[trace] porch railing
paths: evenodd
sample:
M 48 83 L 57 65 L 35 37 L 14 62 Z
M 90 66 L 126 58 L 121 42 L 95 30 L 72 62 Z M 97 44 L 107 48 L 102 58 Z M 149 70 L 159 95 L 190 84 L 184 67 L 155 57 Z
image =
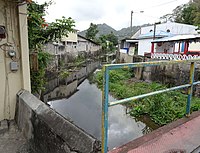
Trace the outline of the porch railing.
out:
M 151 96 L 162 93 L 180 89 L 187 88 L 188 88 L 188 94 L 186 110 L 186 115 L 189 116 L 190 114 L 190 106 L 192 98 L 193 86 L 199 84 L 200 84 L 200 81 L 194 82 L 195 64 L 196 62 L 200 61 L 200 59 L 192 59 L 190 60 L 183 60 L 163 61 L 156 61 L 148 62 L 134 63 L 118 64 L 104 65 L 103 68 L 104 75 L 103 80 L 103 85 L 102 104 L 102 153 L 107 153 L 108 151 L 108 107 L 116 105 L 125 103 L 131 101 L 137 100 L 146 97 Z M 127 68 L 144 67 L 148 67 L 164 65 L 177 64 L 182 64 L 180 63 L 184 64 L 191 63 L 190 70 L 190 76 L 188 84 L 178 86 L 153 92 L 136 96 L 127 98 L 126 99 L 118 100 L 113 102 L 109 102 L 109 71 L 111 70 L 123 68 Z
M 196 59 L 200 59 L 200 55 L 188 55 L 182 54 L 184 55 L 180 54 L 176 54 L 164 53 L 151 53 L 151 58 L 154 59 L 169 60 L 189 60 Z

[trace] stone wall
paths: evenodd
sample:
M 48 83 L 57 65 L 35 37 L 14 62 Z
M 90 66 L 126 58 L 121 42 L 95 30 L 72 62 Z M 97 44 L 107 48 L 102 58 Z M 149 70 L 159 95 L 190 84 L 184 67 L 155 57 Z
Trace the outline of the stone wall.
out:
M 142 75 L 142 79 L 145 80 L 155 81 L 175 86 L 184 84 L 188 84 L 189 82 L 190 66 L 189 62 L 188 64 L 180 64 L 166 65 L 162 66 L 148 67 L 144 68 L 144 70 Z M 195 70 L 195 81 L 200 80 L 200 64 L 197 64 Z
M 120 51 L 120 63 L 132 63 L 133 61 L 133 56 L 131 56 L 125 53 L 121 53 Z
M 91 136 L 75 125 L 73 123 L 69 118 L 65 118 L 60 115 L 41 101 L 27 91 L 22 90 L 17 94 L 18 99 L 17 103 L 16 120 L 20 130 L 22 131 L 24 135 L 29 141 L 32 149 L 39 153 L 100 153 L 100 142 Z

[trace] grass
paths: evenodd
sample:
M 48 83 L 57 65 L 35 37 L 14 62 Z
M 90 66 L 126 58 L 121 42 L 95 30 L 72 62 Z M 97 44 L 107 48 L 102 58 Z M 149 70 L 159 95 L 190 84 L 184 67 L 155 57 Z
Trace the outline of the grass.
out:
M 173 121 L 183 117 L 185 115 L 186 109 L 187 95 L 182 93 L 181 93 L 180 89 L 179 91 L 173 91 L 165 93 L 152 96 L 135 101 L 132 101 L 126 104 L 128 106 L 127 107 L 131 108 L 130 115 L 135 117 L 143 115 L 147 115 L 150 116 L 151 120 L 160 126 L 165 125 Z M 114 70 L 110 72 L 110 78 L 109 87 L 110 85 L 109 91 L 112 95 L 118 99 L 122 99 L 130 97 L 155 91 L 162 89 L 166 89 L 168 85 L 164 85 L 154 82 L 150 83 L 138 81 L 132 81 L 133 79 L 132 80 L 133 73 L 128 69 L 122 69 L 118 70 Z M 200 109 L 200 98 L 194 97 L 192 97 L 191 112 L 196 111 Z M 95 75 L 94 80 L 98 85 L 101 89 L 102 88 L 103 76 L 102 72 L 100 72 Z

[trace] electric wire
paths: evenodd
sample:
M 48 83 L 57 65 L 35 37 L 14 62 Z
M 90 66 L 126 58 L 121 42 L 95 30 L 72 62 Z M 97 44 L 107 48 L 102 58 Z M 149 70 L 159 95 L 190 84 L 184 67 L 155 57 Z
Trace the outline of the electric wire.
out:
M 167 2 L 156 5 L 144 8 L 140 9 L 141 10 L 145 10 L 153 8 L 162 6 L 167 5 L 171 3 L 173 3 L 177 1 L 181 1 L 179 0 L 173 0 L 168 2 Z

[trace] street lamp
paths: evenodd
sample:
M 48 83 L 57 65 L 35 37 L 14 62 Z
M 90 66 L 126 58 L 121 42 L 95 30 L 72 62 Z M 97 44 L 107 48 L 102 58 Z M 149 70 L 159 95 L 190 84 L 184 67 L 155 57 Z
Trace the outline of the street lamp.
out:
M 131 34 L 132 32 L 132 19 L 133 13 L 144 13 L 144 11 L 141 11 L 137 12 L 131 11 Z

